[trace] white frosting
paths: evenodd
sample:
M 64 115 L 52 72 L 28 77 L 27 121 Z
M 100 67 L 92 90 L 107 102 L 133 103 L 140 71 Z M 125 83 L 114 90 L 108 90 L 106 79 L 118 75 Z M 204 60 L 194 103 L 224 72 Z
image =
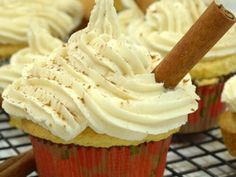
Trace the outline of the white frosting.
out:
M 197 108 L 197 101 L 198 97 L 195 93 L 195 86 L 192 85 L 189 75 L 173 90 L 165 89 L 161 83 L 156 84 L 154 74 L 151 73 L 159 56 L 151 56 L 149 52 L 143 47 L 135 44 L 128 38 L 122 35 L 119 31 L 117 15 L 111 0 L 97 0 L 97 4 L 92 12 L 89 24 L 87 28 L 74 34 L 67 44 L 53 51 L 48 62 L 44 62 L 36 63 L 24 71 L 23 77 L 15 82 L 4 91 L 3 96 L 4 100 L 3 107 L 9 114 L 28 119 L 40 125 L 55 135 L 66 141 L 72 139 L 88 127 L 92 128 L 95 132 L 126 140 L 141 140 L 150 134 L 153 135 L 162 134 L 179 127 L 187 122 L 187 114 L 194 112 Z
M 42 0 L 0 0 L 0 44 L 12 44 L 27 43 L 27 33 L 32 22 L 39 19 L 43 20 L 47 23 L 50 28 L 50 31 L 53 35 L 61 38 L 65 38 L 75 27 L 77 27 L 81 20 L 83 15 L 81 3 L 77 0 L 58 0 L 54 1 Z
M 10 64 L 0 67 L 0 93 L 2 93 L 3 89 L 14 81 L 21 76 L 22 71 L 24 67 L 36 61 L 37 60 L 41 61 L 42 60 L 46 60 L 51 51 L 63 44 L 60 40 L 54 37 L 48 32 L 47 28 L 48 28 L 44 22 L 45 21 L 39 21 L 37 22 L 35 21 L 31 23 L 29 32 L 28 33 L 28 39 L 29 47 L 21 50 L 16 53 L 12 56 L 10 60 Z
M 156 51 L 160 52 L 164 56 L 169 52 L 188 30 L 196 20 L 197 20 L 207 7 L 206 3 L 200 0 L 162 0 L 154 3 L 148 8 L 147 13 L 144 20 L 140 20 L 134 19 L 127 28 L 128 34 L 132 36 L 137 42 L 142 44 L 152 51 Z M 204 58 L 205 59 L 209 60 L 223 57 L 236 54 L 236 24 L 216 45 Z
M 235 92 L 236 88 L 236 76 L 234 76 L 228 80 L 225 84 L 222 94 L 222 102 L 225 102 L 228 106 L 228 107 L 232 112 L 236 112 L 236 90 Z

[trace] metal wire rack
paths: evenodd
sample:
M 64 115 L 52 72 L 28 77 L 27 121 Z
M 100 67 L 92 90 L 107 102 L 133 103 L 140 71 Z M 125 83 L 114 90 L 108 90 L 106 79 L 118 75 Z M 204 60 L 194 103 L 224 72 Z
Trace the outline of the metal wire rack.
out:
M 229 155 L 223 143 L 221 134 L 219 128 L 215 128 L 206 132 L 197 134 L 189 135 L 175 135 L 168 154 L 167 163 L 165 174 L 165 177 L 236 177 L 236 158 Z M 31 148 L 31 144 L 26 134 L 21 131 L 11 127 L 8 123 L 8 117 L 0 108 L 0 163 L 1 163 L 8 158 L 19 153 L 24 152 Z M 35 172 L 28 176 L 31 177 L 37 177 L 37 173 Z

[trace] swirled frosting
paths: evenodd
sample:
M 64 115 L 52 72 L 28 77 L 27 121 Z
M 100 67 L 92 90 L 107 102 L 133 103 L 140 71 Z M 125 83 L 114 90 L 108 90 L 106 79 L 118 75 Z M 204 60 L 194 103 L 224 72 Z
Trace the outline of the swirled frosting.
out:
M 50 32 L 55 36 L 62 38 L 64 38 L 76 27 L 77 27 L 81 20 L 83 12 L 82 11 L 82 6 L 78 0 L 58 0 L 54 1 L 40 0 L 23 0 L 25 1 L 19 0 L 0 0 L 0 44 L 18 44 L 27 43 L 27 33 L 29 29 L 30 24 L 34 21 L 39 19 L 43 20 L 47 23 L 50 28 Z
M 208 7 L 204 1 L 200 0 L 162 0 L 154 3 L 148 8 L 147 13 L 144 20 L 133 20 L 128 27 L 128 33 L 133 36 L 136 41 L 144 45 L 152 51 L 156 51 L 160 52 L 164 57 L 182 37 L 192 25 L 200 16 L 204 11 Z M 204 58 L 204 60 L 213 60 L 219 58 L 236 54 L 236 24 L 216 45 Z
M 121 34 L 119 30 L 118 19 L 116 12 L 112 4 L 113 0 L 98 0 L 93 11 L 87 28 L 74 34 L 67 44 L 55 50 L 51 53 L 49 61 L 42 62 L 38 62 L 25 70 L 22 78 L 16 81 L 5 90 L 3 94 L 3 108 L 10 114 L 14 116 L 28 119 L 50 131 L 54 135 L 59 137 L 66 141 L 70 140 L 82 132 L 89 127 L 99 134 L 104 134 L 114 137 L 126 140 L 141 140 L 150 135 L 156 135 L 164 133 L 177 128 L 186 123 L 187 119 L 187 114 L 193 112 L 197 109 L 197 101 L 198 97 L 195 93 L 195 88 L 192 84 L 189 75 L 173 90 L 169 90 L 164 88 L 162 83 L 156 83 L 154 76 L 151 72 L 157 59 L 157 56 L 151 56 L 147 49 L 134 43 L 127 37 Z
M 31 23 L 30 28 L 28 34 L 28 39 L 29 47 L 21 50 L 16 53 L 12 56 L 10 60 L 10 64 L 0 67 L 0 93 L 2 93 L 3 89 L 10 84 L 15 80 L 21 76 L 22 71 L 24 67 L 36 61 L 37 60 L 41 61 L 47 59 L 51 51 L 62 44 L 62 42 L 58 39 L 54 37 L 49 33 L 47 29 L 47 25 L 42 21 L 35 22 L 37 21 Z
M 236 86 L 236 76 L 234 76 L 230 78 L 225 84 L 222 94 L 222 102 L 225 102 L 230 110 L 230 111 L 235 112 L 236 112 L 236 94 L 235 90 Z

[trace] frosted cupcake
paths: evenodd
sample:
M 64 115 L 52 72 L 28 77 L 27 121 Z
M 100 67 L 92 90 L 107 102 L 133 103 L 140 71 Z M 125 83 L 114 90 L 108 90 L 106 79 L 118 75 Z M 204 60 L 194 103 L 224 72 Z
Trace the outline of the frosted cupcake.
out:
M 227 81 L 224 87 L 224 89 L 222 95 L 222 101 L 226 103 L 227 107 L 228 108 L 226 112 L 222 114 L 220 118 L 219 123 L 223 136 L 224 142 L 228 149 L 230 154 L 234 156 L 236 156 L 236 112 L 236 91 L 235 93 L 236 87 L 236 76 L 234 76 Z
M 36 61 L 40 61 L 47 60 L 49 55 L 53 50 L 63 44 L 62 43 L 59 39 L 58 39 L 52 36 L 49 32 L 47 24 L 44 23 L 44 21 L 34 21 L 30 26 L 30 28 L 27 37 L 28 35 L 28 41 L 29 47 L 24 49 L 19 50 L 18 52 L 11 56 L 10 63 L 1 67 L 0 68 L 0 95 L 1 95 L 4 89 L 10 84 L 18 78 L 20 78 L 24 67 Z M 0 97 L 0 104 L 2 99 Z
M 224 106 L 220 100 L 220 97 L 224 83 L 228 77 L 235 73 L 236 69 L 236 26 L 234 26 L 216 45 L 201 61 L 200 63 L 196 65 L 190 73 L 193 81 L 197 87 L 197 92 L 201 99 L 199 102 L 199 108 L 195 113 L 190 115 L 188 124 L 182 127 L 182 133 L 188 133 L 197 132 L 208 129 L 216 125 L 218 116 L 224 110 Z M 191 1 L 187 0 L 162 0 L 152 4 L 148 9 L 144 19 L 133 19 L 127 27 L 127 32 L 136 42 L 144 45 L 151 51 L 157 51 L 161 53 L 163 57 L 166 56 L 173 47 L 182 37 L 203 12 L 207 7 L 205 1 L 193 0 Z
M 96 177 L 100 176 L 113 177 L 133 177 L 162 176 L 165 168 L 166 157 L 172 134 L 178 131 L 181 125 L 185 124 L 187 120 L 187 114 L 194 112 L 197 108 L 195 88 L 192 84 L 189 76 L 186 76 L 185 81 L 181 81 L 174 90 L 165 89 L 162 83 L 156 83 L 152 71 L 158 60 L 158 56 L 151 56 L 145 48 L 132 42 L 129 38 L 120 33 L 117 15 L 111 0 L 98 0 L 94 9 L 87 28 L 74 34 L 70 39 L 68 43 L 58 48 L 51 53 L 48 61 L 36 63 L 25 70 L 23 76 L 4 90 L 3 97 L 3 108 L 12 116 L 12 124 L 32 135 L 32 142 L 39 175 L 45 177 L 53 176 L 62 177 L 74 176 L 78 177 L 91 176 Z
M 59 38 L 64 39 L 71 33 L 73 29 L 79 25 L 83 15 L 81 3 L 76 0 L 69 0 L 65 1 L 63 0 L 52 1 L 44 0 L 23 0 L 1 0 L 0 3 L 0 59 L 4 59 L 8 57 L 15 52 L 22 48 L 27 46 L 27 33 L 29 29 L 30 25 L 35 19 L 39 19 L 43 20 L 48 24 L 51 34 Z

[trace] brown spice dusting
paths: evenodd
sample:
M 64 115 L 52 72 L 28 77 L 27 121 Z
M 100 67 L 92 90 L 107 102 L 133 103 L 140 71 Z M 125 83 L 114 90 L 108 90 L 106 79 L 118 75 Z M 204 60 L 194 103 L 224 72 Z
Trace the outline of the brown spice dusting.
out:
M 127 90 L 123 89 L 123 92 L 127 93 Z
M 51 100 L 49 100 L 49 102 L 45 104 L 45 105 L 50 107 L 51 105 Z
M 114 81 L 110 81 L 113 85 L 117 85 Z
M 80 98 L 80 99 L 83 104 L 85 104 L 85 102 L 84 98 Z
M 52 127 L 52 124 L 50 122 L 49 126 Z
M 187 83 L 189 80 L 190 79 L 185 79 L 184 78 L 183 83 Z
M 89 75 L 84 71 L 81 73 L 87 76 Z
M 150 56 L 153 60 L 156 59 L 156 56 L 151 54 L 150 55 Z

